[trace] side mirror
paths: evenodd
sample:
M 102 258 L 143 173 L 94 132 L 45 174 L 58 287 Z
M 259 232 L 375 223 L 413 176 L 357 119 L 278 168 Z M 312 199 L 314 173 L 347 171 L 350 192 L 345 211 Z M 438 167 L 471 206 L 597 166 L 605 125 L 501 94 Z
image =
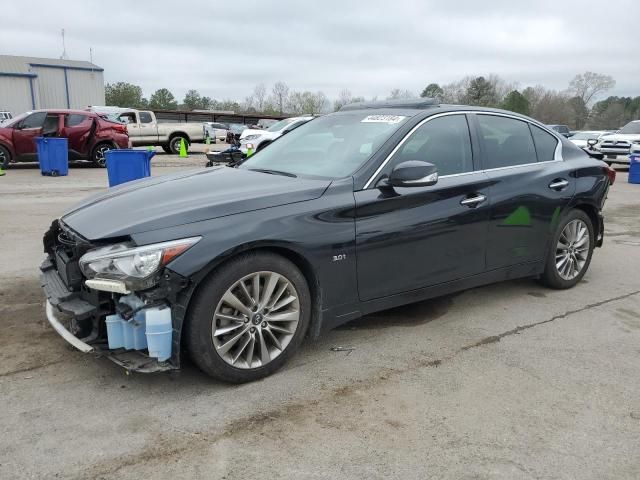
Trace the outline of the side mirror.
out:
M 422 161 L 414 160 L 403 162 L 395 166 L 391 172 L 388 178 L 382 186 L 399 187 L 419 187 L 430 186 L 436 184 L 438 179 L 437 167 L 430 163 Z
M 595 146 L 598 142 L 598 140 L 596 139 L 588 139 L 587 142 L 587 144 L 591 147 Z

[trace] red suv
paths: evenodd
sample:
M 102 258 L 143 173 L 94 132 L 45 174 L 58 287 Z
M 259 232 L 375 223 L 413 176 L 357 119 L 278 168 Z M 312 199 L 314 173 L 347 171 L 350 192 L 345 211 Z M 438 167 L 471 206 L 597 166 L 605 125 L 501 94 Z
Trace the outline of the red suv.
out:
M 19 115 L 0 127 L 0 165 L 5 168 L 11 163 L 25 161 L 37 161 L 37 152 L 34 138 L 39 137 L 68 137 L 69 160 L 89 160 L 98 166 L 105 167 L 105 152 L 113 148 L 129 148 L 129 138 L 126 125 L 109 120 L 93 112 L 77 110 L 38 110 Z

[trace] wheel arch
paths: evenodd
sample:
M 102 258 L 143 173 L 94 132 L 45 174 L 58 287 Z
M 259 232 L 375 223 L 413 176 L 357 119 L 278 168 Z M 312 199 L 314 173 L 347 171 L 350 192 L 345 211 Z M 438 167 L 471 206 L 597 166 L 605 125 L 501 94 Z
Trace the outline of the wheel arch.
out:
M 191 144 L 191 140 L 189 136 L 186 132 L 180 131 L 173 131 L 169 136 L 168 142 L 170 142 L 176 137 L 180 137 L 184 138 L 187 143 Z
M 322 307 L 321 285 L 317 274 L 310 261 L 300 252 L 284 244 L 266 243 L 248 244 L 241 245 L 219 255 L 197 274 L 192 277 L 194 283 L 189 294 L 189 303 L 198 292 L 203 282 L 219 268 L 223 265 L 241 255 L 249 253 L 274 253 L 292 262 L 301 272 L 307 282 L 312 300 L 312 309 L 308 335 L 314 338 L 318 337 L 322 321 L 321 315 Z M 189 327 L 184 323 L 180 328 L 181 344 L 184 349 L 185 329 Z M 189 316 L 189 305 L 187 305 L 184 320 Z
M 597 246 L 601 246 L 602 229 L 602 225 L 600 217 L 599 209 L 595 206 L 591 204 L 587 203 L 578 203 L 571 208 L 581 210 L 588 216 L 591 221 L 593 228 Z
M 15 159 L 16 156 L 14 151 L 10 146 L 10 145 L 4 142 L 0 141 L 0 147 L 3 147 L 8 152 L 9 156 L 9 160 Z

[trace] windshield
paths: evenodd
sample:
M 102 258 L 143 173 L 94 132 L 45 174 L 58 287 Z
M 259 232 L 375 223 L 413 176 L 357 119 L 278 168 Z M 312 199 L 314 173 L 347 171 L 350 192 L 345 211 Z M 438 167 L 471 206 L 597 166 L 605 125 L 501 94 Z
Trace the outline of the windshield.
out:
M 290 118 L 289 119 L 285 119 L 277 122 L 267 129 L 268 131 L 273 132 L 277 132 L 283 129 L 288 125 L 295 121 L 296 121 L 296 119 Z
M 395 115 L 372 115 L 367 112 L 354 112 L 347 114 L 329 115 L 315 119 L 297 128 L 246 160 L 239 168 L 262 170 L 271 170 L 287 174 L 333 178 L 340 178 L 350 175 L 363 165 L 400 126 L 405 123 L 408 117 Z
M 640 121 L 635 121 L 629 123 L 622 128 L 618 133 L 623 134 L 640 134 Z

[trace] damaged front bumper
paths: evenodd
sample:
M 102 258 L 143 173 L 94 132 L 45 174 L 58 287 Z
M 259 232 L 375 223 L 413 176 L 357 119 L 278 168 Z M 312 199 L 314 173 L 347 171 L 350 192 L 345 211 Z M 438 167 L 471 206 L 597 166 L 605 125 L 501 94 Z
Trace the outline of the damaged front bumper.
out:
M 46 312 L 47 320 L 56 332 L 70 344 L 81 352 L 106 357 L 129 371 L 148 373 L 179 369 L 180 364 L 179 345 L 179 331 L 175 333 L 176 339 L 170 360 L 162 362 L 148 355 L 142 350 L 109 349 L 104 320 L 105 316 L 115 313 L 114 303 L 111 293 L 105 296 L 84 287 L 79 291 L 70 290 L 65 284 L 51 259 L 47 258 L 41 265 L 41 284 L 46 296 Z

